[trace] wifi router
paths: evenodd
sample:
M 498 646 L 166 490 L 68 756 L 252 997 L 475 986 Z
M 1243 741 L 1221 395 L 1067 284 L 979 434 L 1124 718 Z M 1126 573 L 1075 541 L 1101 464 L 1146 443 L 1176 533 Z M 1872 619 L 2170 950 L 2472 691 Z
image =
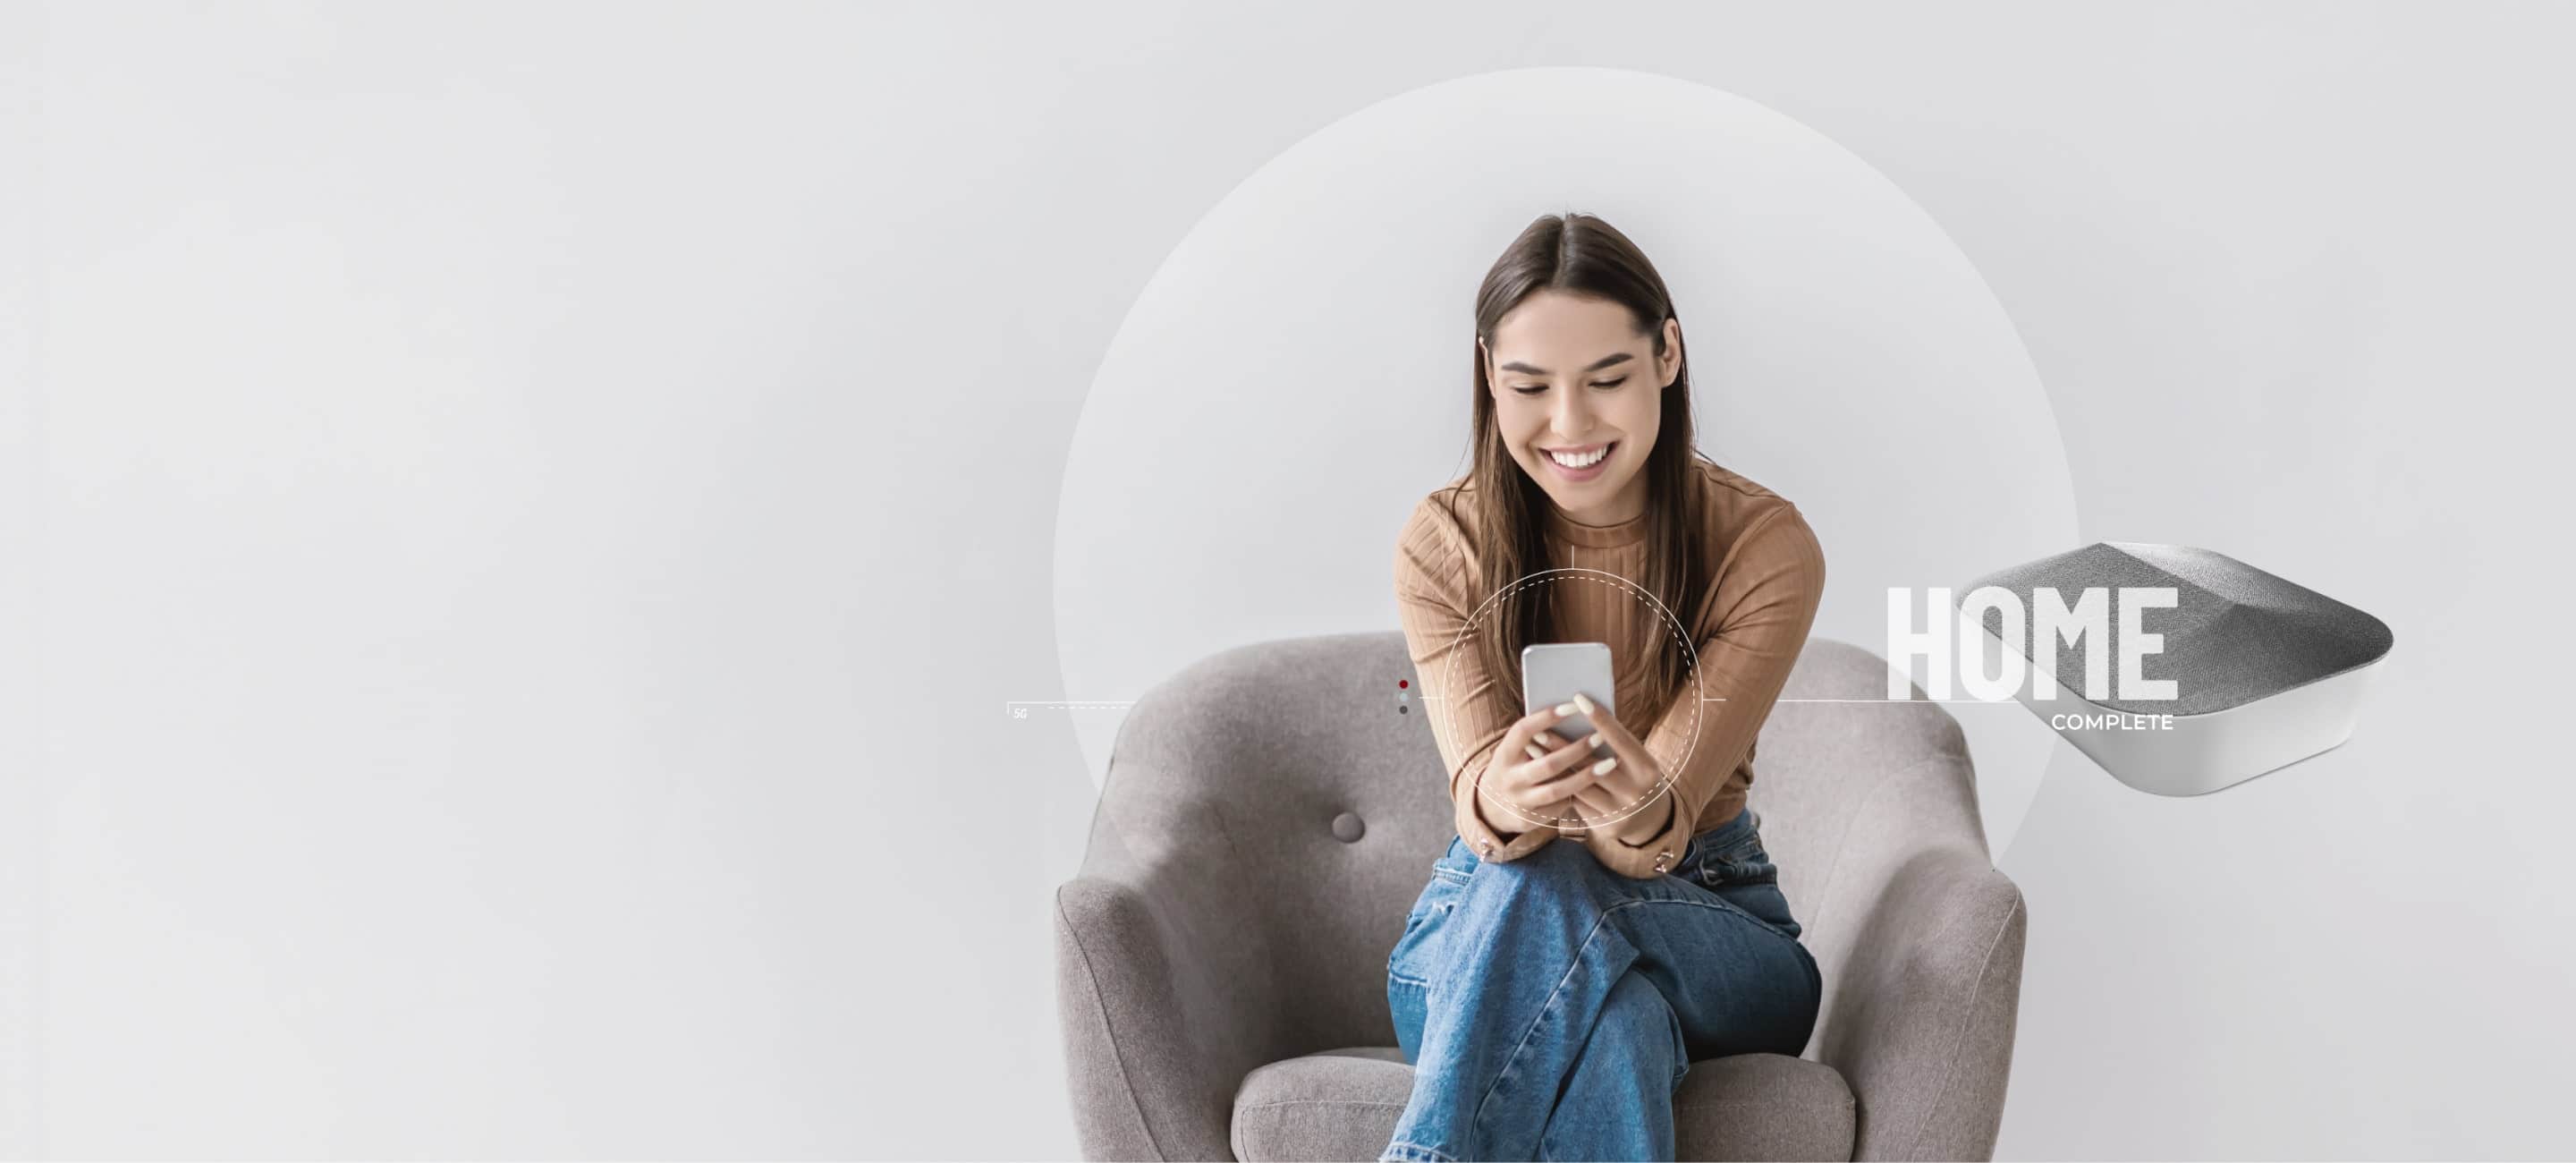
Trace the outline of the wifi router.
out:
M 2013 673 L 2012 651 L 2024 677 L 2013 696 L 2113 776 L 2142 791 L 2169 796 L 2200 795 L 2233 785 L 2339 746 L 2354 734 L 2363 700 L 2394 643 L 2389 626 L 2369 613 L 2222 554 L 2189 546 L 2128 542 L 2101 542 L 1983 575 L 1959 592 L 1962 625 L 1973 617 L 1983 643 L 1984 675 Z M 2095 587 L 2127 599 L 2140 589 L 2170 588 L 2174 601 L 2095 620 L 2090 632 L 2073 632 L 2069 622 L 2042 633 L 2040 608 L 2069 609 Z M 1984 587 L 1997 587 L 2032 612 L 2030 617 L 2011 616 Z M 2032 648 L 2037 641 L 2053 656 L 2054 675 L 2043 674 Z M 2169 698 L 2145 697 L 2130 686 L 2168 683 Z M 2124 634 L 2133 634 L 2127 674 L 2120 665 Z M 2105 673 L 2148 684 L 2100 682 Z

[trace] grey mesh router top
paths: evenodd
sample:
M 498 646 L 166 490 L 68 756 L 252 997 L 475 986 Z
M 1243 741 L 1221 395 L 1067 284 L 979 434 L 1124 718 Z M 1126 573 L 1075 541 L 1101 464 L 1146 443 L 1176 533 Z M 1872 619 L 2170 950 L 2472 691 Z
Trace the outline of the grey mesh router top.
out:
M 2087 649 L 2107 649 L 2112 698 L 2087 701 L 2106 708 L 2142 714 L 2205 714 L 2242 705 L 2379 660 L 2392 647 L 2393 635 L 2385 623 L 2366 612 L 2213 551 L 2186 546 L 2127 542 L 2099 542 L 1982 576 L 1957 592 L 1956 601 L 1983 585 L 2011 590 L 2023 605 L 2025 641 L 2005 643 L 2029 659 L 2034 588 L 2053 587 L 2071 608 L 2088 587 L 2106 587 L 2111 602 L 2107 641 L 2088 634 L 2077 647 L 2058 643 L 2055 675 L 2068 692 L 2083 697 Z M 2119 587 L 2174 587 L 2177 606 L 2142 610 L 2141 632 L 2164 635 L 2160 651 L 2141 656 L 2143 678 L 2175 680 L 2177 697 L 2167 700 L 2118 698 Z M 2003 611 L 1988 609 L 1982 617 L 1987 633 L 2004 638 Z

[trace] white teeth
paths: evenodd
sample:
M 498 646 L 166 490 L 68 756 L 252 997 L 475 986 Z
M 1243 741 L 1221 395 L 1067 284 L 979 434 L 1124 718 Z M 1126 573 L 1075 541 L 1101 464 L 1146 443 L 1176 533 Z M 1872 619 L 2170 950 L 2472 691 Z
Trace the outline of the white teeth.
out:
M 1580 457 L 1571 457 L 1552 451 L 1547 454 L 1557 463 L 1568 468 L 1579 469 L 1598 463 L 1608 452 L 1608 444 Z

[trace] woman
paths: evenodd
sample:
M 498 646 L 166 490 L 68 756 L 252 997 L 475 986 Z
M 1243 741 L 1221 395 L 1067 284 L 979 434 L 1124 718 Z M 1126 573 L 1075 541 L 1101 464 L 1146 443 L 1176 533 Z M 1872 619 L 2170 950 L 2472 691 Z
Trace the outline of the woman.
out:
M 1383 1160 L 1674 1158 L 1672 1095 L 1693 1058 L 1804 1051 L 1821 1002 L 1821 981 L 1746 805 L 1756 736 L 1808 635 L 1826 581 L 1820 543 L 1792 503 L 1696 453 L 1680 325 L 1661 277 L 1628 238 L 1595 217 L 1541 217 L 1495 263 L 1478 292 L 1471 472 L 1420 502 L 1399 539 L 1394 571 L 1403 627 L 1448 773 L 1457 837 L 1436 862 L 1388 963 L 1388 1001 L 1415 1085 Z M 1525 643 L 1608 641 L 1618 666 L 1614 717 L 1589 701 L 1522 715 L 1517 656 Z M 1550 728 L 1580 708 L 1598 734 L 1569 740 Z M 1591 763 L 1596 743 L 1614 758 Z

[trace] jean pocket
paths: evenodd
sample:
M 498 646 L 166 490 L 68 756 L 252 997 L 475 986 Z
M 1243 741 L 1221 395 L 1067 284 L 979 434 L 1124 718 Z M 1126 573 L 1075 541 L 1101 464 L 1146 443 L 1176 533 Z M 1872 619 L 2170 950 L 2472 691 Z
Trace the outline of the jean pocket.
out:
M 1435 876 L 1444 876 L 1456 881 L 1464 881 L 1483 861 L 1462 841 L 1455 841 L 1432 863 L 1431 870 Z
M 1736 842 L 1723 850 L 1707 855 L 1697 864 L 1697 879 L 1702 886 L 1714 889 L 1722 885 L 1761 884 L 1776 884 L 1778 870 L 1767 854 L 1757 834 Z
M 1711 858 L 1699 869 L 1698 884 L 1764 926 L 1793 941 L 1798 940 L 1804 928 L 1796 919 L 1778 882 L 1778 869 L 1758 842 L 1747 842 Z

